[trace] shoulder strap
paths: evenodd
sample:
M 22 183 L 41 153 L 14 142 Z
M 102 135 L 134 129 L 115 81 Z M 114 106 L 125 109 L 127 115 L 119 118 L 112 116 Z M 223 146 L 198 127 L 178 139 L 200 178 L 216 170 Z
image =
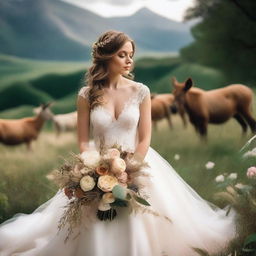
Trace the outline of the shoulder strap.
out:
M 141 83 L 137 83 L 139 84 L 138 99 L 139 104 L 143 101 L 146 96 L 150 94 L 150 92 L 149 88 L 145 85 Z

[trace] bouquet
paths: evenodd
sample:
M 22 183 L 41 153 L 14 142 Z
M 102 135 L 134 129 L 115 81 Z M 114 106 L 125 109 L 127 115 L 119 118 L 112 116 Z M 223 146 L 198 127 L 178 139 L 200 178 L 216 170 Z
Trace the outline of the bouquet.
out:
M 147 173 L 143 172 L 143 168 L 148 166 L 146 162 L 130 157 L 127 152 L 123 152 L 119 149 L 114 147 L 100 152 L 93 150 L 89 150 L 78 155 L 72 154 L 73 158 L 72 163 L 67 162 L 57 170 L 53 171 L 51 177 L 64 192 L 68 199 L 68 204 L 64 213 L 59 222 L 59 229 L 63 228 L 68 222 L 69 226 L 69 233 L 71 233 L 74 227 L 80 224 L 81 218 L 83 216 L 82 212 L 89 212 L 94 211 L 95 216 L 101 221 L 112 220 L 117 216 L 119 207 L 126 207 L 129 211 L 129 213 L 141 210 L 144 212 L 149 212 L 154 213 L 151 209 L 146 209 L 149 204 L 145 197 L 141 196 L 141 191 L 144 185 L 137 182 L 137 177 L 145 176 L 149 176 Z

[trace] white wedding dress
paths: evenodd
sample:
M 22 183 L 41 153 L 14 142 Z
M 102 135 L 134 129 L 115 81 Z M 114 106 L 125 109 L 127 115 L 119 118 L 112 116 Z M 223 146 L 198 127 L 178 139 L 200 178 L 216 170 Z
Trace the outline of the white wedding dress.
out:
M 109 256 L 189 256 L 198 255 L 192 248 L 198 248 L 206 250 L 210 253 L 217 253 L 225 249 L 231 240 L 236 237 L 235 220 L 235 214 L 232 210 L 226 217 L 226 211 L 218 208 L 204 200 L 191 188 L 187 185 L 168 163 L 155 150 L 150 147 L 145 159 L 151 167 L 144 170 L 150 174 L 150 179 L 146 191 L 152 209 L 162 215 L 158 217 L 148 213 L 140 213 L 128 215 L 125 211 L 118 211 L 117 217 L 112 221 L 91 221 L 89 216 L 84 216 L 85 225 L 81 224 L 68 241 L 64 243 L 67 232 L 64 228 L 58 233 L 58 222 L 63 212 L 68 200 L 62 191 L 58 191 L 55 196 L 36 210 L 31 214 L 20 214 L 2 224 L 0 228 L 0 256 L 7 256 Z M 102 105 L 91 110 L 90 121 L 96 148 L 98 148 L 100 139 L 104 139 L 105 146 L 110 147 L 115 144 L 121 145 L 123 150 L 134 152 L 137 141 L 137 129 L 139 118 L 139 105 L 149 92 L 149 88 L 138 82 L 134 94 L 126 103 L 121 113 L 117 119 L 113 118 L 110 113 Z M 88 88 L 83 87 L 78 94 L 83 97 L 87 97 Z M 173 222 L 169 221 L 162 216 L 167 216 Z

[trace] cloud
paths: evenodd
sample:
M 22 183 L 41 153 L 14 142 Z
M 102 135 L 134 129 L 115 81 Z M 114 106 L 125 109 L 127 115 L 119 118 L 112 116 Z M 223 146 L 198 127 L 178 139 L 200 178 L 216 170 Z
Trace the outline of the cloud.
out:
M 73 0 L 69 2 L 74 2 L 74 3 L 86 5 L 87 4 L 91 5 L 94 4 L 99 4 L 99 3 L 103 4 L 107 4 L 117 6 L 125 6 L 130 5 L 136 2 L 144 2 L 148 0 Z
M 195 0 L 61 0 L 67 2 L 68 2 L 89 10 L 100 15 L 104 17 L 125 16 L 131 15 L 143 7 L 147 7 L 152 11 L 160 15 L 170 19 L 178 21 L 182 21 L 185 10 L 192 5 Z

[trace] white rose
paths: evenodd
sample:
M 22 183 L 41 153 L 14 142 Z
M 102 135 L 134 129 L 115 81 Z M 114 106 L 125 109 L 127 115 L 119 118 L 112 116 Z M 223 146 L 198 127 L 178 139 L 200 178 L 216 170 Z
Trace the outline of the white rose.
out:
M 232 173 L 227 177 L 232 180 L 238 179 L 237 178 L 237 173 Z
M 225 178 L 224 175 L 218 175 L 215 179 L 216 182 L 224 182 Z
M 108 159 L 119 158 L 120 158 L 120 151 L 118 149 L 114 148 L 110 148 L 110 150 L 109 148 L 104 156 L 104 158 Z
M 210 170 L 211 169 L 215 166 L 215 163 L 210 161 L 208 161 L 205 165 L 206 169 Z
M 111 163 L 111 171 L 115 174 L 120 174 L 120 173 L 125 171 L 126 167 L 126 165 L 125 161 L 121 158 L 114 158 Z
M 109 203 L 104 203 L 101 199 L 98 206 L 98 210 L 102 211 L 106 211 L 111 209 L 111 207 Z
M 97 186 L 103 191 L 106 192 L 111 192 L 114 187 L 114 186 L 118 184 L 118 181 L 116 177 L 109 175 L 103 175 L 99 177 Z
M 115 200 L 115 198 L 113 194 L 114 193 L 108 192 L 104 194 L 103 193 L 102 199 L 103 203 L 107 203 L 105 204 L 109 203 L 113 203 Z
M 82 190 L 86 192 L 87 191 L 88 191 L 92 190 L 95 186 L 95 182 L 93 178 L 91 176 L 87 175 L 83 177 L 80 181 L 80 186 Z
M 91 168 L 92 168 L 96 167 L 101 159 L 100 155 L 98 151 L 92 150 L 94 151 L 85 151 L 81 154 L 80 155 L 81 158 L 85 166 L 87 166 Z

